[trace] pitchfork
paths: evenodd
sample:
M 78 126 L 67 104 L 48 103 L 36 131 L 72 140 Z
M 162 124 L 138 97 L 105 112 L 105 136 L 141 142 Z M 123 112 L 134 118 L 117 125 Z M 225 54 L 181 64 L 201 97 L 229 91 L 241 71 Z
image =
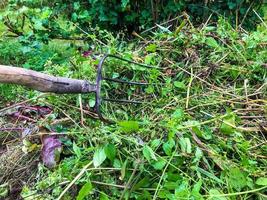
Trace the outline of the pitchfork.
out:
M 107 58 L 110 57 L 143 67 L 152 69 L 153 68 L 159 69 L 157 67 L 151 66 L 144 64 L 139 63 L 129 60 L 113 55 L 107 54 L 102 57 L 98 65 L 97 69 L 96 84 L 91 83 L 86 80 L 72 79 L 71 78 L 57 77 L 38 72 L 31 70 L 22 68 L 0 65 L 0 83 L 7 83 L 20 85 L 25 86 L 29 88 L 43 92 L 48 92 L 61 94 L 90 93 L 95 93 L 95 102 L 94 109 L 99 119 L 105 122 L 112 122 L 111 120 L 104 118 L 101 112 L 100 106 L 102 101 L 106 101 L 123 103 L 138 104 L 142 103 L 141 101 L 137 101 L 122 99 L 117 99 L 101 98 L 101 83 L 103 80 L 111 82 L 115 82 L 123 84 L 138 85 L 147 85 L 150 83 L 144 82 L 135 82 L 112 78 L 104 77 L 102 72 L 104 64 Z

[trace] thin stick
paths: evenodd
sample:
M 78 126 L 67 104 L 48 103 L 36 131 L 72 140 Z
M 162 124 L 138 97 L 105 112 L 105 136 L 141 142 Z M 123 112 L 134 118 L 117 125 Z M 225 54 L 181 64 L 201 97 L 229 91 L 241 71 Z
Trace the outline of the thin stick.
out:
M 85 127 L 84 122 L 84 116 L 83 112 L 84 114 L 83 110 L 82 99 L 81 94 L 78 95 L 80 108 L 81 118 L 81 124 L 84 128 Z
M 91 181 L 91 183 L 93 183 L 101 185 L 114 187 L 121 188 L 125 189 L 126 187 L 127 186 L 114 184 L 107 183 L 96 181 Z
M 132 181 L 132 180 L 134 177 L 140 162 L 140 160 L 137 160 L 136 166 L 135 167 L 126 185 L 124 189 L 120 198 L 120 200 L 122 200 L 124 197 L 127 191 L 127 190 L 129 187 Z
M 155 192 L 153 198 L 153 200 L 156 200 L 157 198 L 157 194 L 160 188 L 159 188 L 161 185 L 162 180 L 164 175 L 172 160 L 177 150 L 178 146 L 179 145 L 177 145 L 175 150 L 172 155 L 165 167 L 163 171 L 159 181 Z
M 0 110 L 0 117 L 2 112 L 3 113 L 5 111 L 18 106 L 24 104 L 28 103 L 29 102 L 37 99 L 42 97 L 46 95 L 49 95 L 47 94 L 42 94 L 38 96 L 33 98 L 29 99 L 26 100 L 12 105 L 7 107 Z
M 212 88 L 214 88 L 219 91 L 232 96 L 236 97 L 236 95 L 230 93 L 224 90 L 223 89 L 211 84 L 212 83 L 210 83 L 199 77 L 198 76 L 191 73 L 181 67 L 177 65 L 175 65 L 175 63 L 171 61 L 166 58 L 165 59 L 166 61 L 173 65 L 174 65 L 181 70 L 190 75 L 191 75 L 201 81 L 206 84 Z
M 248 80 L 246 78 L 244 81 L 244 85 L 245 93 L 246 101 L 248 104 L 249 100 L 248 95 L 247 84 Z
M 178 16 L 172 19 L 167 21 L 160 24 L 158 25 L 162 25 L 161 26 L 176 20 L 179 18 L 183 17 L 184 15 L 185 14 Z M 158 27 L 157 25 L 156 25 L 140 33 L 143 34 L 154 29 Z
M 267 30 L 267 25 L 263 20 L 253 8 L 253 11 L 263 24 Z
M 263 187 L 252 190 L 245 191 L 241 192 L 231 193 L 226 194 L 210 195 L 203 195 L 203 197 L 220 197 L 231 196 L 235 196 L 245 194 L 253 193 L 263 190 L 267 188 L 267 186 L 263 186 Z
M 193 69 L 191 65 L 191 75 L 187 90 L 186 106 L 186 109 L 188 109 L 190 96 L 190 91 L 193 79 Z
M 57 199 L 58 200 L 62 199 L 62 198 L 64 195 L 72 186 L 77 180 L 79 180 L 86 171 L 87 169 L 93 162 L 92 161 L 90 162 L 86 165 L 85 165 L 78 175 L 74 178 L 71 182 L 63 191 L 59 196 Z

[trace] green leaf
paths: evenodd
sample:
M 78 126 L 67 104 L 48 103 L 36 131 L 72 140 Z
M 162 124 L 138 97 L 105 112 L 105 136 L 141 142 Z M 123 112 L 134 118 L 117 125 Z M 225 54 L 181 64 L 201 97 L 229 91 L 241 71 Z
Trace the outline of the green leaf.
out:
M 104 148 L 98 148 L 95 152 L 93 158 L 93 163 L 95 167 L 98 167 L 105 161 L 106 157 L 106 156 Z
M 154 139 L 151 143 L 151 145 L 150 145 L 152 149 L 154 149 L 158 148 L 161 143 L 161 140 L 159 139 Z
M 266 186 L 267 184 L 267 178 L 265 177 L 261 177 L 257 179 L 256 183 L 257 185 Z
M 150 183 L 150 178 L 146 177 L 143 178 L 137 183 L 133 186 L 133 190 L 136 190 L 142 187 L 146 187 L 150 185 L 151 181 Z
M 189 138 L 185 138 L 181 137 L 179 140 L 179 142 L 182 152 L 186 153 L 190 153 L 192 152 L 191 143 Z
M 8 185 L 7 184 L 3 184 L 1 185 L 0 186 L 0 199 L 6 199 L 4 198 L 8 196 Z
M 229 183 L 232 187 L 233 188 L 237 190 L 237 191 L 241 191 L 246 185 L 247 187 L 247 183 L 246 176 L 241 171 L 239 168 L 235 167 L 236 168 L 231 168 L 229 171 L 228 178 L 229 176 Z
M 204 131 L 203 131 L 199 128 L 201 127 L 195 126 L 193 127 L 192 128 L 192 129 L 197 136 L 202 138 L 208 140 L 212 139 L 212 134 L 211 130 L 207 127 L 204 127 Z
M 181 120 L 182 119 L 184 115 L 184 111 L 182 109 L 178 108 L 179 109 L 176 109 L 172 115 L 172 119 L 173 118 L 177 120 Z
M 150 162 L 151 158 L 152 159 L 157 161 L 157 159 L 155 155 L 153 150 L 147 145 L 146 144 L 143 148 L 143 154 L 146 159 Z
M 213 174 L 214 173 L 211 173 L 199 167 L 197 167 L 197 171 L 198 171 L 203 174 L 210 178 L 219 183 L 224 184 L 224 182 Z
M 105 155 L 106 153 L 107 158 L 113 162 L 115 158 L 116 154 L 116 148 L 114 144 L 107 144 L 104 149 L 105 151 Z
M 207 37 L 205 41 L 205 43 L 211 47 L 215 48 L 219 47 L 218 43 L 217 42 L 214 38 L 210 37 Z
M 163 144 L 163 149 L 166 154 L 166 155 L 170 156 L 172 153 L 172 149 L 175 145 L 175 143 L 173 139 L 170 139 L 170 140 Z
M 73 150 L 77 157 L 80 158 L 82 154 L 81 155 L 81 151 L 80 148 L 75 144 L 77 143 L 73 142 Z
M 139 130 L 139 125 L 137 121 L 122 121 L 118 122 L 118 123 L 122 130 L 123 131 L 127 133 L 129 133 L 134 132 Z
M 130 0 L 122 0 L 121 3 L 121 7 L 124 8 L 129 4 Z
M 100 200 L 109 200 L 108 195 L 103 192 L 101 192 L 100 196 Z
M 160 160 L 155 162 L 151 165 L 155 168 L 154 169 L 158 170 L 162 170 L 166 164 L 166 161 L 163 159 L 158 159 Z
M 231 113 L 223 119 L 223 122 L 220 128 L 221 132 L 228 135 L 234 133 L 235 131 L 235 115 Z
M 210 189 L 209 192 L 210 197 L 209 200 L 227 200 L 227 198 L 222 196 L 219 195 L 222 195 L 222 193 L 220 193 L 220 191 L 216 189 Z
M 192 192 L 195 193 L 199 193 L 201 189 L 202 184 L 202 180 L 200 179 L 193 187 Z
M 82 200 L 87 196 L 89 195 L 93 188 L 91 183 L 90 181 L 85 184 L 83 186 L 80 190 L 76 199 L 77 200 Z
M 89 99 L 89 105 L 91 108 L 94 107 L 96 102 L 95 99 Z
M 155 44 L 151 44 L 146 47 L 146 51 L 154 53 L 152 52 L 155 52 L 157 49 L 157 45 Z
M 121 174 L 120 179 L 123 180 L 125 176 L 126 172 L 126 171 L 128 160 L 125 160 L 125 161 L 122 166 L 121 170 Z
M 181 199 L 188 198 L 190 194 L 190 192 L 188 188 L 188 182 L 189 181 L 185 180 L 180 184 L 179 184 L 177 188 L 175 190 L 175 195 L 176 199 Z
M 178 81 L 174 81 L 174 86 L 179 89 L 183 89 L 182 90 L 186 89 L 186 85 L 182 82 Z

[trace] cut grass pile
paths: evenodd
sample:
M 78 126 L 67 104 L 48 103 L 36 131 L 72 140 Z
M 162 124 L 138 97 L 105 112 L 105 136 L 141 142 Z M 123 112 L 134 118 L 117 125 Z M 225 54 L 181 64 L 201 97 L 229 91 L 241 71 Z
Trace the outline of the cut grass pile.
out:
M 34 185 L 23 187 L 21 194 L 27 199 L 52 199 L 64 197 L 64 199 L 144 199 L 208 199 L 216 200 L 237 199 L 265 199 L 267 187 L 266 167 L 267 167 L 266 125 L 267 47 L 267 31 L 264 26 L 253 32 L 237 31 L 222 19 L 215 25 L 205 24 L 197 28 L 188 23 L 174 31 L 161 27 L 151 31 L 150 36 L 136 35 L 138 40 L 125 42 L 109 34 L 99 42 L 95 41 L 92 53 L 111 53 L 140 62 L 159 67 L 160 69 L 136 71 L 134 77 L 140 80 L 146 80 L 155 84 L 143 90 L 143 97 L 149 97 L 150 103 L 143 105 L 137 112 L 134 107 L 127 107 L 128 111 L 124 113 L 126 120 L 110 125 L 91 118 L 87 106 L 93 102 L 92 98 L 85 95 L 57 95 L 49 94 L 39 97 L 40 93 L 13 86 L 0 86 L 1 107 L 6 108 L 6 102 L 19 102 L 26 99 L 32 99 L 28 104 L 50 106 L 54 110 L 49 116 L 35 122 L 40 127 L 45 127 L 46 131 L 59 133 L 63 146 L 60 161 L 54 169 L 47 169 L 40 162 Z M 96 59 L 92 57 L 85 58 L 78 54 L 71 57 L 69 63 L 55 63 L 52 58 L 45 61 L 44 72 L 56 75 L 94 80 Z M 131 87 L 123 90 L 132 96 L 138 91 Z M 108 66 L 113 70 L 114 63 L 110 62 Z M 118 110 L 115 104 L 112 114 Z M 128 72 L 123 67 L 120 72 Z M 57 42 L 59 49 L 62 42 Z

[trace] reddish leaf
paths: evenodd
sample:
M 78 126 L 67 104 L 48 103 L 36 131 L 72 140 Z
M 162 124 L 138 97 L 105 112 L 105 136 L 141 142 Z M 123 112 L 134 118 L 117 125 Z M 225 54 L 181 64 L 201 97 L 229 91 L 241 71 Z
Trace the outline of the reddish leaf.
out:
M 47 135 L 42 138 L 43 147 L 42 148 L 42 158 L 44 165 L 48 167 L 48 168 L 52 168 L 56 166 L 56 165 L 59 160 L 60 153 L 62 149 L 62 145 L 60 141 L 57 137 L 58 136 L 51 136 Z

